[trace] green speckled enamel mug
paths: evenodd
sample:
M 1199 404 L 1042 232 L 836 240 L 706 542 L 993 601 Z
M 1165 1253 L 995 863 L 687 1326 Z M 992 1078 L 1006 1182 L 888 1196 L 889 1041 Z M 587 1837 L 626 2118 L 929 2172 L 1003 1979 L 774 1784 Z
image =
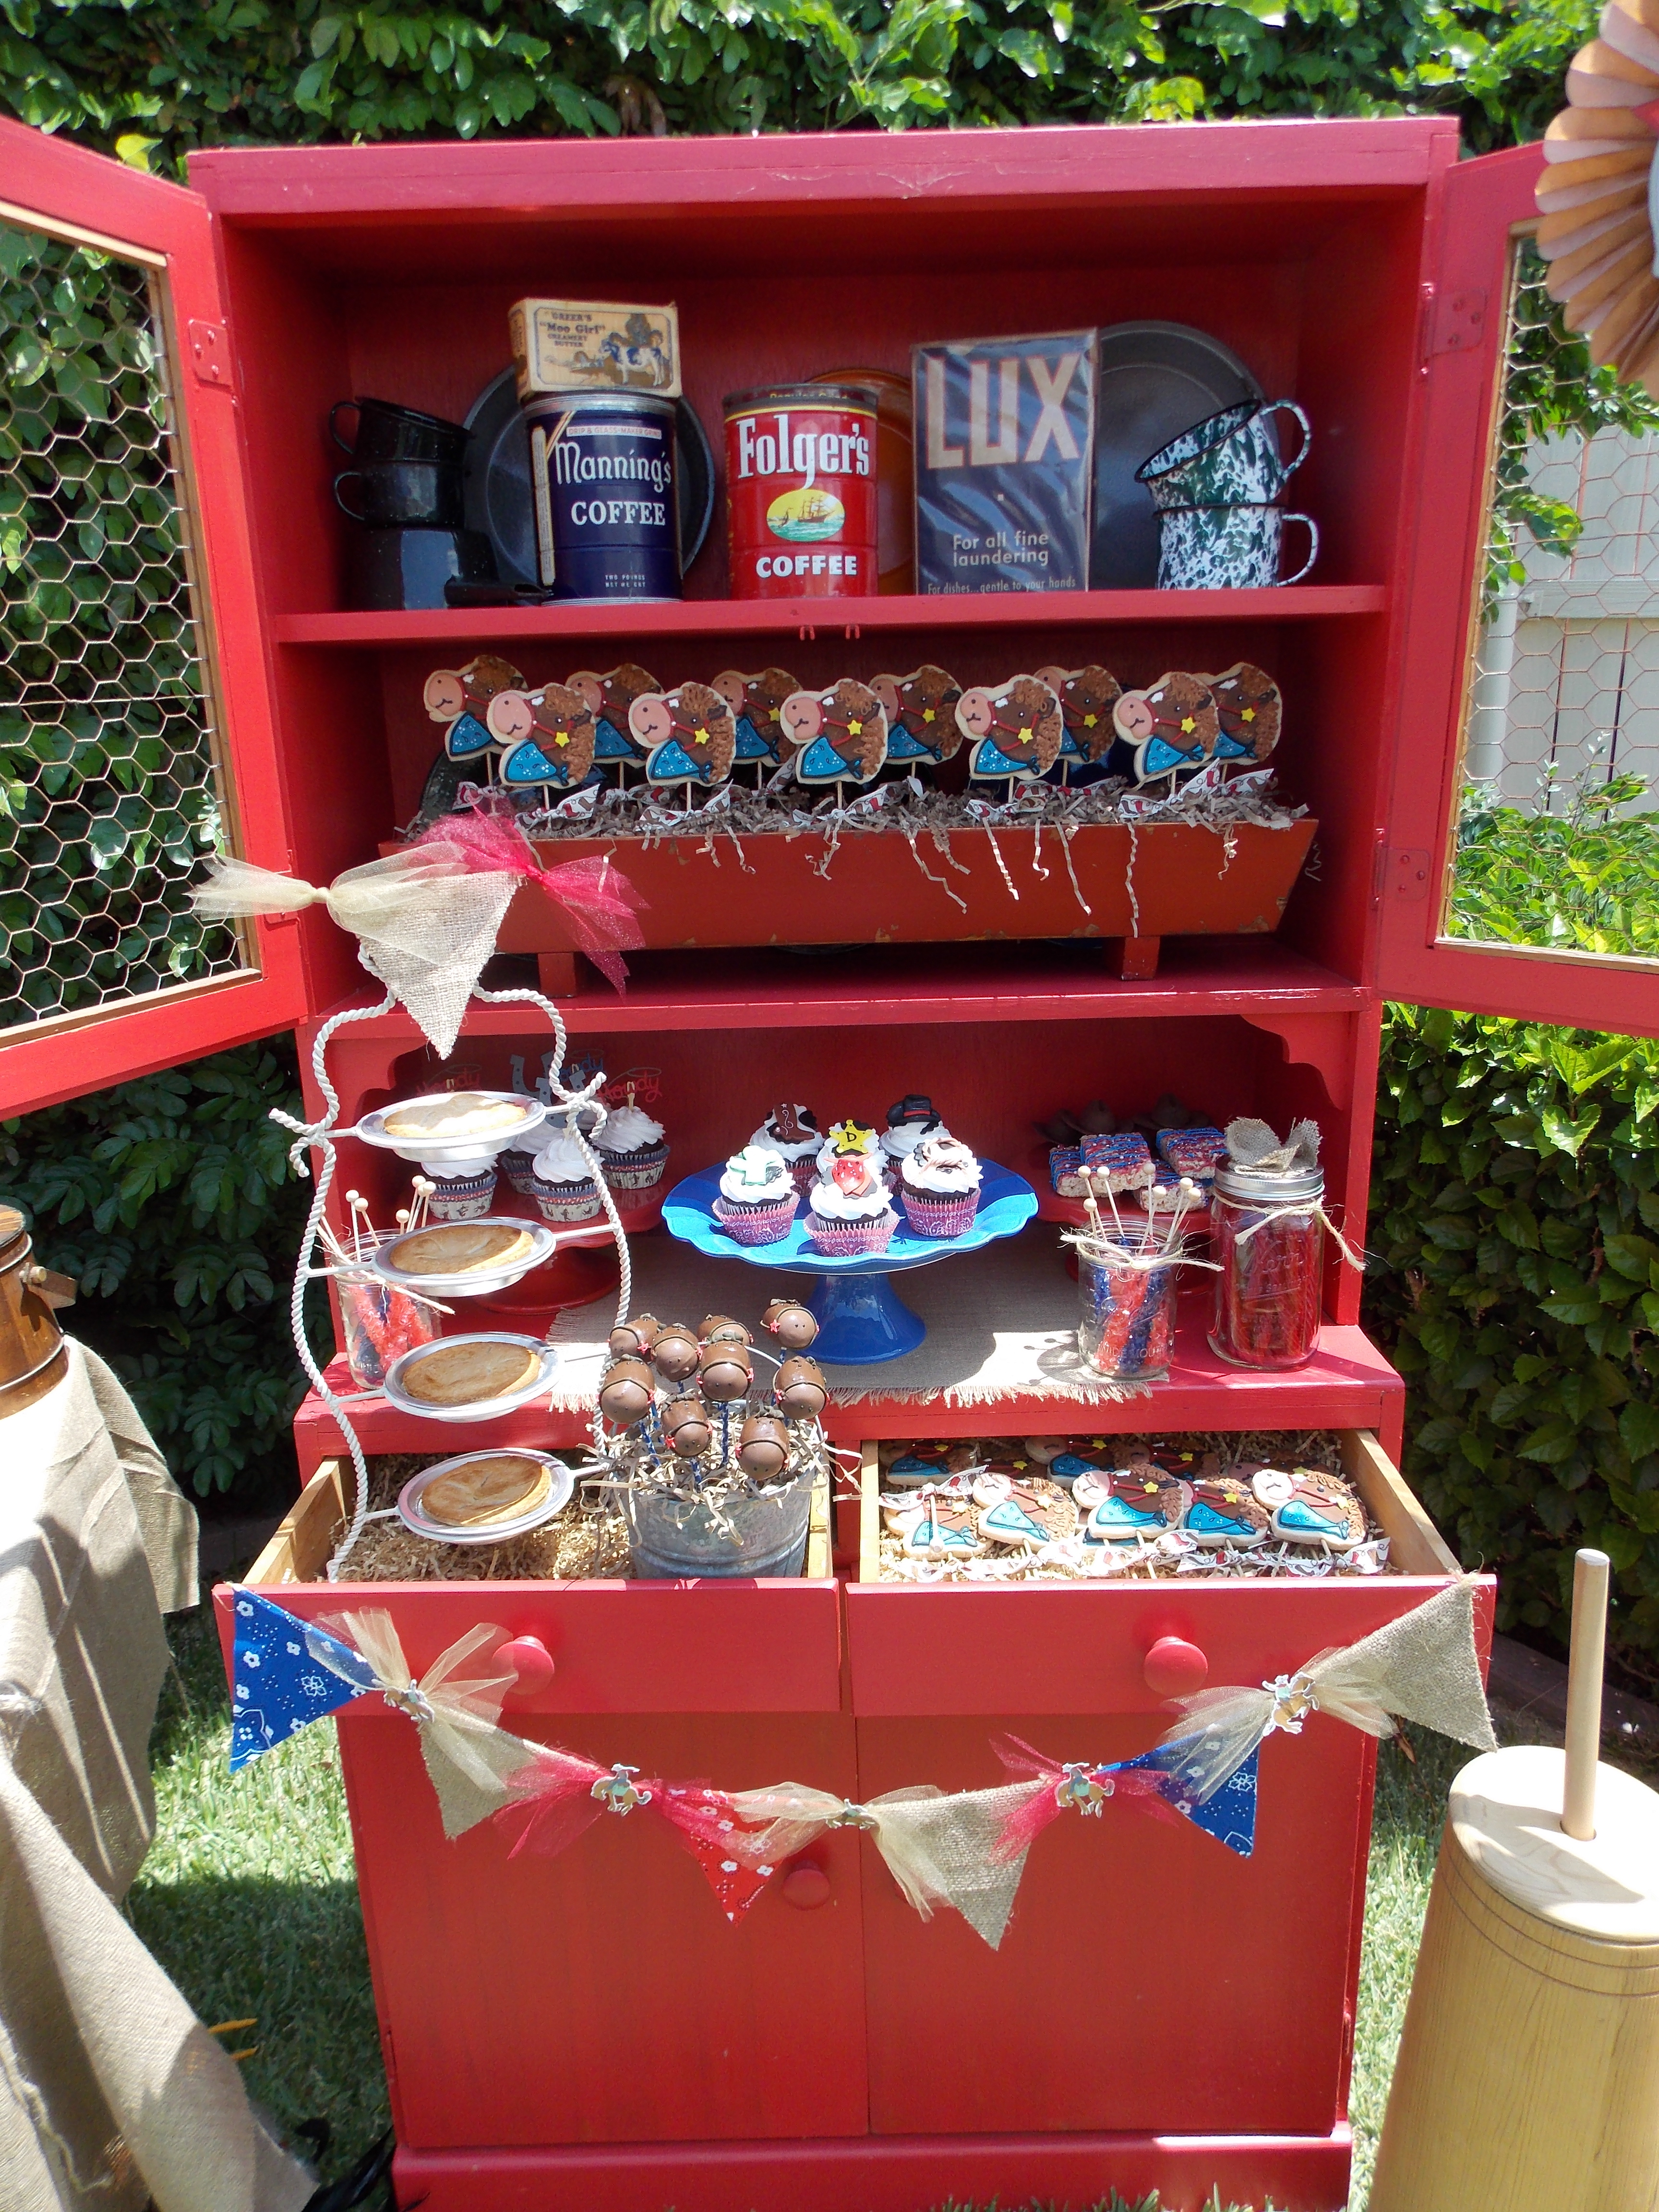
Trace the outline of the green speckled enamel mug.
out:
M 1264 502 L 1171 508 L 1159 514 L 1161 541 L 1158 581 L 1159 588 L 1182 589 L 1243 588 L 1297 583 L 1308 574 L 1318 556 L 1318 529 L 1312 519 Z M 1306 525 L 1310 542 L 1307 561 L 1293 575 L 1281 579 L 1279 573 L 1284 526 L 1291 522 Z

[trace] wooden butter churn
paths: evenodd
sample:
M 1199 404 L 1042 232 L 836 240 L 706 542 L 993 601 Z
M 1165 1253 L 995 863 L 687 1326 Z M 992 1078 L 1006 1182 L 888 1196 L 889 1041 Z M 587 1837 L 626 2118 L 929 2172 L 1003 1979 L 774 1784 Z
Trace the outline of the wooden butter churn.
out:
M 74 1303 L 77 1286 L 69 1279 L 44 1267 L 33 1260 L 32 1242 L 22 1214 L 12 1206 L 0 1203 L 0 1419 L 16 1412 L 43 1397 L 66 1373 L 67 1356 L 64 1339 L 55 1317 L 55 1309 Z

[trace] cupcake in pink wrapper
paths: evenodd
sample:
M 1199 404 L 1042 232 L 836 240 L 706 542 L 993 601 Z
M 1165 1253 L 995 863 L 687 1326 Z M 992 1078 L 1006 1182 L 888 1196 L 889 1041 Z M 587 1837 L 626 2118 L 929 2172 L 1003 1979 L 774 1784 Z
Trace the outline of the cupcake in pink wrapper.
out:
M 827 1163 L 823 1161 L 810 1194 L 806 1231 L 814 1248 L 829 1256 L 853 1256 L 884 1251 L 897 1224 L 873 1133 L 851 1122 L 837 1124 L 830 1137 L 836 1153 Z
M 728 1159 L 712 1208 L 716 1218 L 738 1245 L 757 1246 L 775 1243 L 786 1236 L 795 1215 L 799 1195 L 790 1168 L 776 1151 L 752 1143 Z
M 780 1103 L 751 1137 L 750 1145 L 771 1150 L 782 1158 L 790 1170 L 798 1193 L 805 1196 L 812 1187 L 817 1155 L 823 1140 L 815 1113 L 800 1104 Z
M 924 1138 L 905 1160 L 902 1172 L 900 1193 L 908 1229 L 918 1237 L 945 1239 L 964 1234 L 972 1225 L 979 1200 L 982 1169 L 968 1146 L 946 1134 Z

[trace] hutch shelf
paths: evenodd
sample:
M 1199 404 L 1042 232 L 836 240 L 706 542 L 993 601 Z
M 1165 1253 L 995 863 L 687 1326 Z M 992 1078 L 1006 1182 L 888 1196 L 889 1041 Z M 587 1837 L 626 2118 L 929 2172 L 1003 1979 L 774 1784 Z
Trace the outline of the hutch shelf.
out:
M 1449 945 L 1437 899 L 1459 781 L 1456 747 L 1512 228 L 1530 215 L 1534 151 L 1460 164 L 1453 124 L 1403 120 L 206 152 L 185 191 L 0 125 L 0 194 L 9 217 L 128 254 L 152 270 L 171 353 L 234 845 L 247 858 L 320 884 L 371 857 L 411 817 L 435 747 L 422 678 L 485 647 L 513 657 L 533 686 L 610 653 L 674 681 L 714 675 L 747 639 L 811 684 L 937 656 L 966 684 L 1098 658 L 1126 683 L 1254 659 L 1285 695 L 1280 782 L 1319 826 L 1276 929 L 1204 938 L 1165 923 L 1157 972 L 1108 973 L 1097 942 L 1012 941 L 1001 922 L 896 944 L 888 915 L 832 874 L 821 904 L 733 944 L 680 924 L 615 997 L 559 947 L 507 933 L 501 979 L 557 978 L 574 1053 L 659 1069 L 674 1176 L 728 1153 L 781 1098 L 867 1117 L 918 1089 L 987 1157 L 1025 1163 L 1036 1121 L 1094 1096 L 1133 1114 L 1173 1090 L 1212 1115 L 1320 1121 L 1333 1208 L 1361 1243 L 1383 995 L 1630 1025 L 1620 975 Z M 338 1722 L 398 2150 L 398 2201 L 436 2211 L 907 2212 L 953 2197 L 1224 2198 L 1333 2212 L 1348 2186 L 1347 2094 L 1375 1749 L 1329 1720 L 1265 1746 L 1255 1856 L 1146 1821 L 1071 1822 L 1043 1838 L 1000 1952 L 948 1914 L 922 1924 L 853 1833 L 826 1839 L 810 1910 L 771 1893 L 730 1929 L 690 1860 L 640 1823 L 609 1822 L 556 1860 L 515 1859 L 489 1828 L 445 1843 L 411 1729 L 369 1698 Z M 735 604 L 726 597 L 720 515 L 677 605 L 368 614 L 347 612 L 324 425 L 336 399 L 368 392 L 458 417 L 507 362 L 507 308 L 524 294 L 616 295 L 678 301 L 690 398 L 713 426 L 724 393 L 845 363 L 904 369 L 917 340 L 1157 319 L 1201 325 L 1314 422 L 1297 492 L 1322 533 L 1317 581 L 1282 589 Z M 968 1407 L 838 1386 L 830 1425 L 849 1448 L 892 1436 L 1337 1429 L 1405 1571 L 1370 1580 L 995 1589 L 881 1585 L 860 1571 L 859 1503 L 839 1508 L 833 1571 L 756 1584 L 322 1583 L 340 1505 L 338 1431 L 314 1399 L 295 1421 L 306 1490 L 258 1578 L 307 1616 L 358 1601 L 389 1606 L 416 1672 L 480 1619 L 546 1643 L 552 1684 L 507 1706 L 510 1723 L 599 1759 L 742 1788 L 789 1775 L 860 1798 L 925 1777 L 951 1789 L 999 1780 L 988 1739 L 1009 1729 L 1062 1757 L 1127 1755 L 1164 1724 L 1143 1660 L 1164 1635 L 1197 1644 L 1214 1683 L 1260 1681 L 1395 1617 L 1456 1570 L 1397 1474 L 1403 1386 L 1362 1330 L 1356 1279 L 1333 1265 L 1317 1355 L 1290 1376 L 1243 1374 L 1208 1354 L 1196 1295 L 1168 1387 L 1116 1405 L 1036 1393 Z M 349 945 L 315 911 L 250 930 L 241 973 L 16 1042 L 0 1075 L 9 1113 L 236 1040 L 297 1025 L 303 1051 L 336 1007 L 369 1002 Z M 430 1073 L 427 1048 L 401 1012 L 341 1030 L 329 1061 L 346 1124 Z M 474 1006 L 457 1053 L 493 1084 L 547 1042 L 528 1008 Z M 441 1434 L 441 1446 L 580 1439 L 570 1407 Z M 434 1449 L 429 1435 L 376 1401 L 357 1416 L 370 1455 Z M 396 1202 L 387 1160 L 347 1142 L 335 1187 Z M 743 1311 L 765 1302 L 758 1273 L 724 1292 Z M 732 892 L 731 871 L 696 879 L 710 908 Z M 1024 1231 L 1062 1268 L 1054 1226 Z M 642 1275 L 665 1232 L 637 1240 Z

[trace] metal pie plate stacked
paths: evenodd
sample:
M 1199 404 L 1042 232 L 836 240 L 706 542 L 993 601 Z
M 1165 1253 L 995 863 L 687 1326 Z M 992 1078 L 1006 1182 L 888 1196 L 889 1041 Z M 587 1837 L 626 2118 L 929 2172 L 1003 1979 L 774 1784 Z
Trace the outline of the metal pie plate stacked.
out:
M 454 1224 L 428 1224 L 434 1231 L 447 1226 L 470 1230 L 502 1228 L 528 1235 L 532 1239 L 529 1254 L 498 1264 L 454 1273 L 410 1273 L 398 1268 L 391 1259 L 392 1250 L 420 1231 L 409 1231 L 380 1244 L 370 1262 L 375 1273 L 392 1287 L 423 1292 L 433 1297 L 486 1296 L 511 1286 L 552 1256 L 560 1242 L 555 1232 L 546 1226 L 518 1217 L 490 1217 Z
M 403 1159 L 451 1176 L 485 1171 L 504 1149 L 520 1146 L 539 1129 L 550 1110 L 544 1102 L 511 1092 L 480 1091 L 476 1095 L 489 1103 L 512 1103 L 523 1109 L 524 1119 L 518 1124 L 502 1130 L 443 1135 L 434 1131 L 394 1136 L 385 1127 L 387 1116 L 422 1103 L 420 1099 L 401 1101 L 364 1115 L 353 1128 L 341 1132 L 378 1148 L 389 1150 Z
M 382 1391 L 386 1401 L 400 1411 L 420 1418 L 451 1423 L 471 1423 L 495 1419 L 526 1405 L 549 1389 L 557 1362 L 556 1350 L 539 1339 L 508 1332 L 477 1332 L 440 1339 L 400 1355 L 386 1376 Z M 538 1373 L 532 1380 L 506 1395 L 450 1405 L 432 1403 L 410 1396 L 403 1386 L 404 1377 L 414 1364 L 443 1347 L 462 1343 L 496 1343 L 515 1346 L 538 1354 Z
M 427 1539 L 460 1545 L 497 1544 L 532 1531 L 555 1518 L 566 1507 L 574 1493 L 575 1478 L 572 1468 L 550 1454 L 514 1446 L 462 1454 L 420 1472 L 405 1485 L 398 1498 L 397 1510 L 404 1526 L 413 1534 Z M 515 1516 L 501 1518 L 482 1527 L 458 1527 L 428 1518 L 420 1511 L 420 1500 L 426 1489 L 437 1479 L 476 1462 L 507 1456 L 533 1462 L 549 1469 L 551 1487 L 539 1504 Z

